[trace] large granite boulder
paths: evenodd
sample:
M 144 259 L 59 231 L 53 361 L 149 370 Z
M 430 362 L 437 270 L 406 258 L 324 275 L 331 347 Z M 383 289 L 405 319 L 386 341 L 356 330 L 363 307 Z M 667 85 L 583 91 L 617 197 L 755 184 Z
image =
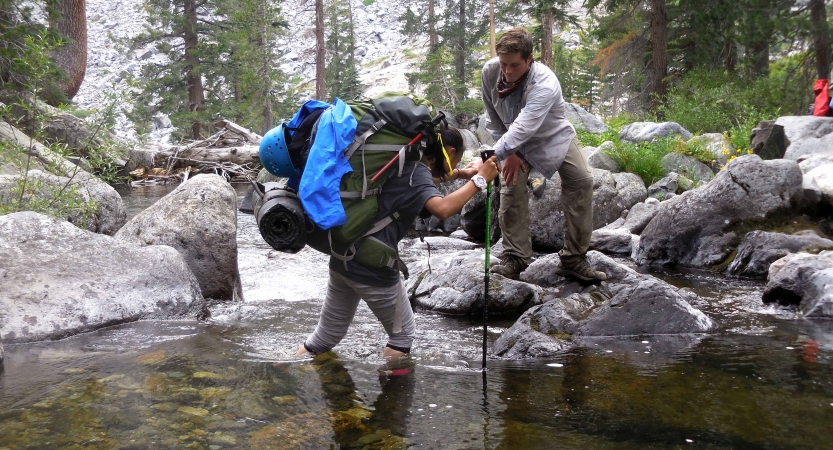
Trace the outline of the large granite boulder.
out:
M 804 174 L 803 183 L 804 194 L 807 200 L 811 204 L 821 203 L 829 207 L 833 207 L 833 163 L 819 166 Z
M 753 152 L 764 160 L 777 159 L 783 158 L 787 147 L 789 144 L 783 125 L 776 125 L 774 120 L 761 121 L 758 126 L 752 130 L 752 136 L 751 145 Z
M 833 318 L 833 285 L 831 276 L 833 271 L 833 251 L 823 251 L 817 255 L 806 253 L 790 254 L 772 264 L 769 272 L 767 285 L 762 298 L 765 303 L 775 302 L 786 305 L 797 305 L 805 317 L 824 318 Z
M 121 197 L 113 187 L 94 177 L 64 177 L 37 170 L 30 170 L 26 178 L 24 198 L 31 202 L 56 205 L 51 208 L 58 211 L 62 218 L 82 228 L 102 234 L 113 235 L 126 223 L 126 209 Z M 0 201 L 5 203 L 17 201 L 20 195 L 21 175 L 0 176 Z M 78 206 L 61 211 L 60 205 L 73 204 Z
M 738 249 L 737 255 L 726 271 L 732 275 L 736 275 L 765 278 L 769 271 L 770 265 L 777 260 L 791 253 L 805 252 L 812 253 L 818 253 L 823 250 L 833 250 L 833 241 L 823 238 L 812 232 L 802 232 L 791 235 L 781 233 L 761 231 L 754 231 L 746 234 Z
M 565 103 L 565 113 L 567 118 L 573 125 L 577 129 L 585 130 L 593 134 L 599 135 L 606 131 L 610 128 L 598 118 L 579 105 L 572 103 Z
M 676 264 L 693 267 L 709 267 L 723 263 L 735 249 L 746 232 L 756 229 L 766 229 L 768 220 L 780 215 L 792 215 L 792 209 L 803 200 L 801 184 L 803 177 L 797 163 L 786 160 L 763 161 L 756 155 L 747 155 L 735 159 L 710 182 L 702 188 L 686 192 L 660 204 L 657 214 L 641 234 L 640 244 L 633 254 L 639 264 Z
M 32 212 L 21 212 L 0 216 L 0 311 L 0 339 L 7 344 L 61 338 L 107 326 L 144 319 L 197 318 L 204 306 L 198 283 L 181 254 L 169 246 L 139 246 L 104 235 L 83 230 L 70 223 Z
M 464 206 L 460 214 L 461 219 L 460 225 L 469 237 L 479 242 L 484 242 L 486 234 L 486 198 L 487 196 L 485 192 L 478 192 Z M 500 199 L 499 188 L 493 188 L 491 196 L 491 225 L 488 227 L 491 231 L 491 238 L 493 242 L 500 238 L 498 215 L 500 204 Z
M 485 252 L 481 250 L 471 250 L 442 255 L 430 258 L 430 270 L 428 260 L 423 260 L 409 266 L 410 274 L 406 287 L 411 302 L 417 307 L 446 314 L 465 315 L 477 313 L 483 309 L 483 296 L 485 261 Z M 489 313 L 497 315 L 520 312 L 541 303 L 543 290 L 537 286 L 492 274 L 489 293 Z
M 565 348 L 577 339 L 598 336 L 636 336 L 705 333 L 714 328 L 714 322 L 691 304 L 700 301 L 696 295 L 686 290 L 676 288 L 651 276 L 640 274 L 596 252 L 589 252 L 588 256 L 592 265 L 608 274 L 608 280 L 583 292 L 574 292 L 567 295 L 545 296 L 547 301 L 526 311 L 510 329 L 503 333 L 494 344 L 494 354 L 512 359 L 528 357 L 548 356 Z M 545 273 L 535 264 L 552 269 L 557 262 L 557 255 L 549 255 L 532 264 L 527 272 Z
M 118 239 L 140 245 L 168 245 L 178 250 L 184 257 L 199 282 L 204 297 L 220 300 L 230 300 L 240 296 L 240 285 L 237 261 L 237 216 L 236 193 L 223 177 L 216 175 L 199 175 L 192 178 L 130 220 L 114 237 Z
M 783 126 L 787 145 L 783 155 L 784 159 L 791 159 L 799 162 L 817 154 L 833 154 L 833 118 L 827 117 L 805 116 L 787 116 L 776 119 L 775 126 Z
M 458 229 L 462 223 L 462 213 L 458 213 L 447 219 L 439 219 L 433 216 L 423 219 L 419 217 L 415 219 L 414 226 L 415 230 L 420 231 L 425 231 L 439 233 L 450 233 Z M 468 179 L 458 179 L 453 181 L 445 182 L 437 184 L 438 190 L 445 196 L 450 194 L 458 189 L 467 183 Z M 483 222 L 486 221 L 484 216 Z M 485 228 L 483 232 L 485 236 Z
M 816 154 L 809 157 L 799 162 L 799 166 L 803 173 L 807 173 L 816 168 L 824 165 L 833 164 L 833 152 L 826 154 Z
M 663 201 L 668 200 L 685 191 L 686 190 L 681 188 L 681 185 L 687 185 L 686 180 L 681 180 L 680 175 L 675 172 L 671 173 L 650 185 L 647 189 L 647 197 Z
M 587 155 L 589 165 L 593 168 L 606 170 L 616 174 L 621 171 L 619 164 L 606 153 L 613 149 L 613 143 L 610 141 L 606 141 L 597 148 L 585 147 L 584 150 Z
M 635 143 L 648 142 L 668 137 L 679 136 L 686 140 L 692 137 L 691 133 L 676 122 L 664 122 L 660 123 L 650 122 L 636 122 L 625 126 L 620 129 L 619 140 Z
M 484 113 L 479 117 L 477 130 L 475 134 L 479 142 L 484 145 L 492 146 L 495 142 L 495 141 L 491 134 L 486 130 L 487 115 Z
M 638 236 L 658 212 L 658 202 L 650 202 L 637 203 L 628 211 L 626 216 L 619 219 L 604 227 L 593 231 L 591 236 L 590 249 L 599 251 L 606 254 L 631 255 L 639 242 Z

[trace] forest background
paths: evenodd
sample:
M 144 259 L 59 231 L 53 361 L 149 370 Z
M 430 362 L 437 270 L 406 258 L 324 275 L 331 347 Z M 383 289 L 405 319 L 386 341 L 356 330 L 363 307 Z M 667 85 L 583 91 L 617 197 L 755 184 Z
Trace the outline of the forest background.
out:
M 411 45 L 399 49 L 413 64 L 407 74 L 408 88 L 449 112 L 464 126 L 484 111 L 478 89 L 482 64 L 494 54 L 493 45 L 501 30 L 524 23 L 535 36 L 535 58 L 553 69 L 560 79 L 565 99 L 605 119 L 613 128 L 602 137 L 581 133 L 584 145 L 597 145 L 604 140 L 614 140 L 617 150 L 623 150 L 616 138 L 617 127 L 637 120 L 674 121 L 694 133 L 724 133 L 738 151 L 748 148 L 750 132 L 761 120 L 806 113 L 813 97 L 813 80 L 830 77 L 831 49 L 828 2 L 819 0 L 453 0 L 407 0 L 395 19 L 402 34 L 410 38 Z M 177 140 L 200 139 L 210 134 L 213 120 L 227 118 L 261 134 L 290 117 L 305 99 L 354 98 L 372 87 L 361 85 L 360 74 L 369 68 L 358 61 L 354 12 L 357 7 L 371 8 L 389 0 L 309 0 L 305 2 L 281 0 L 146 0 L 135 2 L 147 19 L 144 33 L 113 43 L 124 51 L 152 46 L 161 57 L 142 65 L 140 75 L 128 77 L 129 89 L 113 94 L 112 103 L 122 105 L 138 136 L 147 136 L 160 112 L 171 120 Z M 84 79 L 88 49 L 86 0 L 0 0 L 0 99 L 7 105 L 23 104 L 33 96 L 107 128 L 113 126 L 112 107 L 80 110 L 71 102 Z M 278 62 L 292 51 L 309 60 L 315 76 L 285 73 Z M 288 23 L 285 12 L 308 9 L 315 22 L 306 24 Z M 300 27 L 313 35 L 314 45 L 306 49 L 294 33 Z M 579 42 L 564 42 L 558 30 L 575 29 Z M 8 107 L 3 117 L 12 123 L 19 122 Z

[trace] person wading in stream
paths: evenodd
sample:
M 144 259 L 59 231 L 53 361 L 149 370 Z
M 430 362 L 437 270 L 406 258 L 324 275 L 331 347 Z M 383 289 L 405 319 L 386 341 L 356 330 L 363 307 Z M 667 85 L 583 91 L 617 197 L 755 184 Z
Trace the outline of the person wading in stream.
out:
M 494 157 L 483 163 L 478 160 L 463 169 L 454 169 L 461 160 L 464 152 L 462 135 L 456 128 L 449 128 L 441 130 L 441 145 L 431 147 L 437 154 L 427 154 L 422 160 L 406 162 L 402 177 L 393 176 L 388 179 L 378 197 L 379 206 L 378 219 L 398 211 L 400 218 L 371 236 L 396 249 L 417 216 L 426 217 L 432 215 L 441 219 L 446 219 L 461 211 L 466 202 L 498 176 L 498 167 Z M 346 267 L 342 261 L 331 257 L 327 290 L 319 321 L 315 330 L 298 349 L 296 355 L 324 353 L 335 347 L 344 337 L 357 309 L 359 300 L 363 299 L 384 327 L 389 337 L 382 357 L 399 357 L 409 353 L 415 336 L 414 315 L 399 271 L 392 268 L 370 268 L 348 260 Z M 470 179 L 467 183 L 444 198 L 434 183 L 434 179 L 449 181 L 457 178 Z
M 592 210 L 593 178 L 573 127 L 565 115 L 565 104 L 558 79 L 548 67 L 533 60 L 531 35 L 524 28 L 516 28 L 505 32 L 496 44 L 497 56 L 486 63 L 482 71 L 482 96 L 487 112 L 486 128 L 496 141 L 493 148 L 502 168 L 503 181 L 500 193 L 500 206 L 498 217 L 503 236 L 504 251 L 499 264 L 492 266 L 490 272 L 514 279 L 532 262 L 532 250 L 527 185 L 529 166 L 535 167 L 548 180 L 558 171 L 562 184 L 562 199 L 565 222 L 565 242 L 560 254 L 559 274 L 585 281 L 599 281 L 607 279 L 605 273 L 593 269 L 586 260 L 592 230 Z

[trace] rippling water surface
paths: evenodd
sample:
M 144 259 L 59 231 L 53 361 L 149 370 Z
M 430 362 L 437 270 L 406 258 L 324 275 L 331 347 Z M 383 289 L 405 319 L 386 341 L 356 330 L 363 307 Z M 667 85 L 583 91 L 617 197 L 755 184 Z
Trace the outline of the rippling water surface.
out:
M 295 360 L 292 353 L 315 326 L 326 279 L 326 257 L 309 249 L 292 256 L 274 252 L 260 239 L 252 215 L 239 215 L 239 262 L 246 302 L 214 307 L 207 322 L 143 322 L 106 329 L 56 342 L 7 346 L 4 373 L 0 374 L 0 449 L 227 448 L 507 449 L 522 448 L 614 449 L 804 449 L 833 447 L 833 323 L 800 320 L 794 312 L 761 304 L 761 283 L 725 278 L 698 271 L 655 273 L 668 282 L 694 290 L 705 299 L 699 307 L 720 323 L 719 332 L 708 336 L 584 340 L 573 350 L 549 359 L 519 362 L 491 360 L 485 378 L 480 371 L 481 328 L 477 320 L 417 312 L 419 334 L 411 362 L 412 375 L 387 378 L 378 376 L 385 333 L 367 308 L 362 305 L 346 339 L 331 353 L 312 360 Z M 132 216 L 168 191 L 164 188 L 141 188 L 124 195 Z M 491 340 L 513 322 L 507 319 L 492 321 Z

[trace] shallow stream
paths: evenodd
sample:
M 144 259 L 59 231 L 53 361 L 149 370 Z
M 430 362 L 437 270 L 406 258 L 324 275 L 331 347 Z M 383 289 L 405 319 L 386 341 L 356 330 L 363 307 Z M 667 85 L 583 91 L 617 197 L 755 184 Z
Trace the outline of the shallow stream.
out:
M 308 248 L 293 256 L 272 251 L 260 237 L 252 215 L 239 214 L 239 264 L 245 299 L 242 304 L 214 306 L 210 321 L 141 322 L 114 327 L 55 342 L 6 346 L 5 370 L 0 376 L 0 449 L 231 448 L 274 449 L 309 448 L 564 449 L 833 449 L 833 322 L 807 322 L 788 309 L 762 305 L 760 296 L 763 284 L 696 271 L 654 273 L 669 282 L 695 290 L 708 303 L 698 306 L 718 322 L 719 330 L 710 336 L 589 340 L 557 357 L 519 362 L 490 359 L 485 381 L 480 369 L 481 329 L 478 318 L 457 318 L 417 311 L 418 335 L 412 358 L 412 375 L 387 378 L 378 376 L 384 331 L 366 307 L 362 305 L 346 339 L 330 354 L 298 361 L 291 355 L 316 324 L 326 278 L 326 257 Z M 144 187 L 122 192 L 131 217 L 169 191 L 167 187 Z M 512 324 L 512 317 L 490 321 L 491 340 Z

